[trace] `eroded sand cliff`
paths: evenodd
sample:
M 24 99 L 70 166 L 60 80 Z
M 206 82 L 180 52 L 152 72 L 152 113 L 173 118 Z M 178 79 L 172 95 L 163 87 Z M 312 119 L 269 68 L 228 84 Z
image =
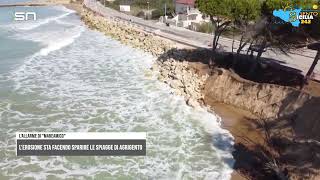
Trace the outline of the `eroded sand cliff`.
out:
M 316 142 L 320 140 L 320 123 L 319 119 L 320 115 L 320 98 L 311 96 L 309 94 L 293 88 L 270 84 L 265 84 L 257 83 L 246 80 L 227 70 L 219 68 L 209 68 L 208 65 L 199 63 L 205 70 L 199 68 L 199 64 L 185 60 L 184 59 L 185 54 L 180 54 L 174 50 L 177 46 L 172 42 L 155 36 L 151 33 L 147 33 L 131 24 L 114 19 L 102 17 L 88 10 L 84 10 L 81 14 L 83 21 L 90 27 L 100 31 L 126 44 L 143 50 L 159 57 L 152 69 L 159 73 L 159 80 L 163 81 L 175 89 L 176 94 L 184 96 L 188 104 L 194 107 L 203 106 L 212 106 L 217 102 L 231 105 L 251 112 L 268 124 L 272 138 L 277 140 L 281 140 L 281 155 L 285 157 L 280 163 L 291 172 L 293 178 L 301 178 L 301 172 L 305 167 L 315 174 L 319 168 L 319 157 L 311 158 L 319 152 Z

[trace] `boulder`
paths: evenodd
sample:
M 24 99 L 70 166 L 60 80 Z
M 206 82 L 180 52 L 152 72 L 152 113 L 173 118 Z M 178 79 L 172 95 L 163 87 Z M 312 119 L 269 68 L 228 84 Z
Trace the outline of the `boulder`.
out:
M 186 103 L 188 104 L 186 105 L 192 106 L 190 107 L 196 108 L 200 107 L 200 103 L 195 100 L 191 98 L 190 98 L 188 99 L 187 99 Z

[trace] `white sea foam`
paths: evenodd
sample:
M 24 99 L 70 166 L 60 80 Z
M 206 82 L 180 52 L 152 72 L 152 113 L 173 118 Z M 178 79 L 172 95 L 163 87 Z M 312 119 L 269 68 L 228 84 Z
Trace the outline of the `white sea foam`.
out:
M 22 40 L 28 40 L 37 42 L 43 44 L 45 47 L 40 50 L 39 52 L 35 53 L 33 57 L 36 56 L 47 56 L 50 52 L 58 50 L 69 45 L 74 42 L 75 39 L 79 37 L 84 30 L 85 29 L 79 19 L 75 21 L 70 21 L 70 18 L 66 19 L 69 15 L 74 13 L 75 11 L 68 9 L 63 6 L 53 6 L 52 8 L 62 13 L 49 17 L 43 19 L 39 19 L 36 21 L 16 22 L 3 26 L 12 33 L 10 37 L 15 39 Z
M 159 82 L 153 77 L 146 77 L 144 72 L 155 62 L 152 56 L 125 46 L 115 41 L 105 37 L 100 33 L 84 29 L 81 36 L 76 36 L 78 26 L 73 27 L 68 25 L 68 31 L 62 31 L 58 28 L 56 34 L 47 29 L 37 34 L 25 34 L 27 39 L 45 44 L 50 47 L 56 40 L 62 42 L 70 36 L 73 42 L 67 41 L 68 48 L 52 48 L 48 51 L 44 50 L 27 59 L 19 68 L 11 72 L 9 78 L 13 83 L 14 90 L 6 101 L 0 101 L 0 132 L 8 133 L 0 141 L 0 151 L 7 155 L 0 163 L 0 175 L 9 176 L 16 179 L 29 177 L 37 179 L 46 179 L 50 176 L 60 179 L 72 178 L 81 179 L 92 178 L 96 179 L 108 177 L 135 179 L 215 179 L 220 180 L 229 179 L 232 171 L 233 160 L 231 154 L 233 143 L 233 139 L 229 132 L 220 127 L 220 118 L 214 114 L 209 113 L 204 109 L 194 109 L 186 105 L 182 97 L 173 96 L 170 88 Z M 16 157 L 14 135 L 15 131 L 60 131 L 73 132 L 101 131 L 112 132 L 147 131 L 147 157 Z
M 7 28 L 18 30 L 31 30 L 37 28 L 41 26 L 49 23 L 53 21 L 56 21 L 60 19 L 64 18 L 72 13 L 68 12 L 61 15 L 47 18 L 42 20 L 32 21 L 28 21 L 24 23 L 18 22 L 20 23 L 14 23 L 9 25 Z
M 45 56 L 49 54 L 49 53 L 53 51 L 58 50 L 73 43 L 76 38 L 80 37 L 81 34 L 84 30 L 84 28 L 80 26 L 79 26 L 72 29 L 68 29 L 68 31 L 64 33 L 59 33 L 55 34 L 58 36 L 53 36 L 53 34 L 51 34 L 47 37 L 51 37 L 49 38 L 38 39 L 36 38 L 32 40 L 36 41 L 45 42 L 47 45 L 48 46 L 42 49 L 37 53 L 36 52 L 35 56 L 42 55 L 40 56 Z
M 39 18 L 35 21 L 27 21 L 23 22 L 19 21 L 14 21 L 11 23 L 7 25 L 2 26 L 2 28 L 6 28 L 10 30 L 18 32 L 22 30 L 23 31 L 27 31 L 32 30 L 39 27 L 50 23 L 54 21 L 59 21 L 59 20 L 64 18 L 71 14 L 75 13 L 75 11 L 68 9 L 63 6 L 53 6 L 52 8 L 57 10 L 58 11 L 62 12 L 62 13 L 55 16 L 51 16 L 43 19 L 39 19 Z
M 38 25 L 34 25 L 28 23 L 27 28 L 22 28 L 23 30 L 16 33 L 11 36 L 11 38 L 34 41 L 38 42 L 46 46 L 39 51 L 40 52 L 35 53 L 33 57 L 36 56 L 47 56 L 50 52 L 58 50 L 69 45 L 74 42 L 74 40 L 78 38 L 85 29 L 78 20 L 74 23 L 67 22 L 62 19 L 68 15 L 73 12 L 66 12 L 68 13 L 51 18 L 49 18 L 43 21 L 36 23 Z M 38 27 L 37 30 L 29 31 L 29 29 L 32 25 L 32 29 Z M 49 24 L 49 22 L 55 20 L 56 21 Z M 41 25 L 46 25 L 45 27 L 43 26 L 40 28 Z

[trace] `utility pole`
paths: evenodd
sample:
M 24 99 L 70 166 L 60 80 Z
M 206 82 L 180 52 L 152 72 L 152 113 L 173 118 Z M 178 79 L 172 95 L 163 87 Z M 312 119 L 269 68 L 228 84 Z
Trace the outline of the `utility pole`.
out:
M 164 15 L 164 21 L 166 24 L 167 20 L 167 15 L 166 17 L 167 11 L 167 6 L 165 1 L 164 8 L 165 10 Z
M 167 10 L 167 9 L 166 2 L 164 6 L 165 6 L 165 16 L 166 18 Z
M 150 12 L 149 1 L 147 2 L 148 4 L 148 20 L 149 18 Z
M 147 19 L 149 19 L 149 13 L 150 15 L 149 8 L 149 1 L 147 1 L 147 7 L 148 5 L 147 9 L 148 7 L 147 15 Z

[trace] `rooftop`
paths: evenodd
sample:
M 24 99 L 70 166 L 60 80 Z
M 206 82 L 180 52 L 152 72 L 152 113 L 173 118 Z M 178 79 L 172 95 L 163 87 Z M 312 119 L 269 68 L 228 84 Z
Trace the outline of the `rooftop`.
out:
M 194 5 L 195 4 L 195 0 L 176 0 L 176 3 L 190 5 Z

